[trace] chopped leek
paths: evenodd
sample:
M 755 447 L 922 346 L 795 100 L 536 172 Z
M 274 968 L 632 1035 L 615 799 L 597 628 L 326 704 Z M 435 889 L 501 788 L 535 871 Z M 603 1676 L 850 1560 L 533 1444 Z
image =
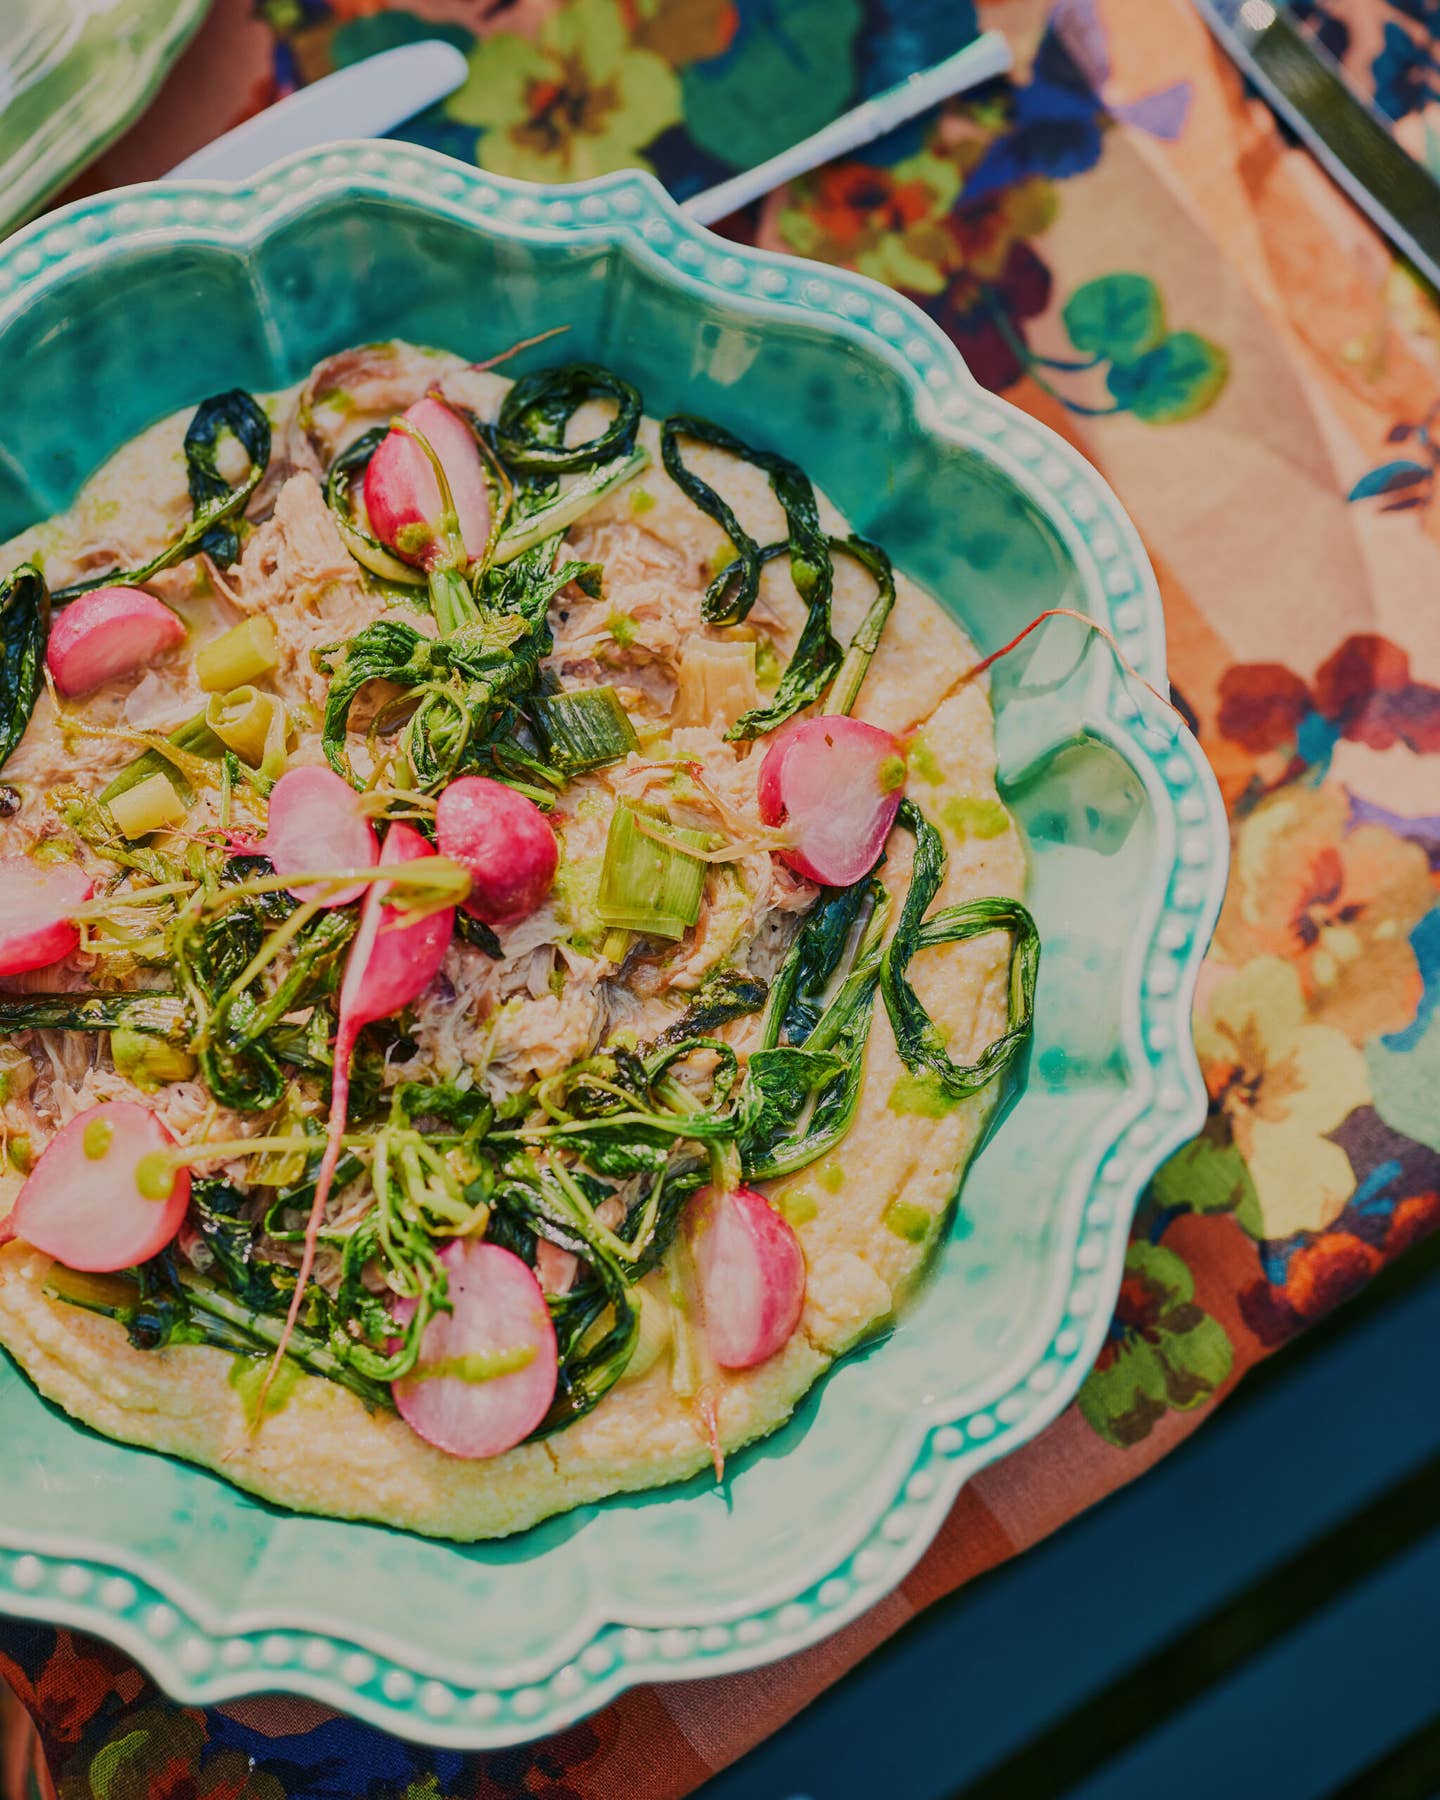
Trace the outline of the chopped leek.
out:
M 598 768 L 621 759 L 639 747 L 635 730 L 613 687 L 601 686 L 535 698 L 533 708 L 535 723 L 551 763 L 565 774 L 577 774 Z
M 699 638 L 691 640 L 682 651 L 673 717 L 676 725 L 713 726 L 728 730 L 744 713 L 759 705 L 760 696 L 756 675 L 756 644 L 752 641 L 718 641 Z
M 678 941 L 698 921 L 705 877 L 705 864 L 685 849 L 705 849 L 709 842 L 707 833 L 671 828 L 668 841 L 660 843 L 640 830 L 635 806 L 621 799 L 611 820 L 594 913 L 599 923 L 613 929 L 631 930 Z
M 154 773 L 115 797 L 110 803 L 111 816 L 126 838 L 134 840 L 161 829 L 182 824 L 186 815 L 185 805 L 167 777 L 161 773 Z
M 200 686 L 208 693 L 223 692 L 244 686 L 274 667 L 278 660 L 277 632 L 273 622 L 265 615 L 256 615 L 244 620 L 217 638 L 201 646 L 195 656 L 195 667 Z
M 284 767 L 288 722 L 284 706 L 278 698 L 245 685 L 227 694 L 213 696 L 206 707 L 205 722 L 218 739 L 252 768 L 257 769 L 270 780 L 278 779 Z
M 527 514 L 507 527 L 498 540 L 494 560 L 499 566 L 510 562 L 554 533 L 566 530 L 610 492 L 639 472 L 649 462 L 648 454 L 640 447 L 585 473 L 545 505 Z

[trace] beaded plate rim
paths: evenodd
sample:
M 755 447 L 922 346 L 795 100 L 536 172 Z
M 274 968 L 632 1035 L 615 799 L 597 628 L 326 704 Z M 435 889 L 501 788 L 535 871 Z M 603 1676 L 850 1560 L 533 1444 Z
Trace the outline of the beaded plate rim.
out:
M 1133 1209 L 1155 1168 L 1200 1126 L 1206 1098 L 1189 1032 L 1191 999 L 1228 876 L 1228 826 L 1217 783 L 1197 743 L 1176 715 L 1107 658 L 1090 687 L 1088 726 L 1122 756 L 1146 788 L 1157 822 L 1154 880 L 1126 970 L 1125 1027 L 1131 1077 L 1070 1177 L 1061 1214 L 1074 1229 L 1069 1263 L 1052 1280 L 1061 1317 L 1038 1350 L 1026 1344 L 985 1401 L 952 1418 L 939 1403 L 916 1426 L 890 1500 L 863 1539 L 821 1575 L 762 1605 L 700 1615 L 680 1601 L 666 1619 L 612 1618 L 618 1603 L 593 1610 L 554 1651 L 498 1685 L 399 1642 L 323 1626 L 218 1613 L 171 1574 L 105 1545 L 17 1539 L 0 1520 L 0 1610 L 87 1630 L 132 1654 L 177 1701 L 202 1706 L 270 1690 L 307 1695 L 403 1736 L 454 1749 L 497 1749 L 568 1726 L 640 1681 L 687 1680 L 750 1669 L 813 1645 L 893 1590 L 930 1544 L 964 1482 L 1051 1423 L 1072 1400 L 1101 1345 L 1119 1285 Z M 851 272 L 733 244 L 692 223 L 651 176 L 631 171 L 564 188 L 509 181 L 412 145 L 353 142 L 295 155 L 242 184 L 163 182 L 78 201 L 0 244 L 0 328 L 38 289 L 138 240 L 256 249 L 271 231 L 317 203 L 343 196 L 395 199 L 502 236 L 611 243 L 672 279 L 754 314 L 819 320 L 901 372 L 923 428 L 975 449 L 1027 491 L 1062 537 L 1084 584 L 1087 609 L 1112 631 L 1128 662 L 1153 685 L 1165 683 L 1164 622 L 1158 586 L 1134 527 L 1096 469 L 1051 430 L 979 386 L 940 329 L 905 297 Z

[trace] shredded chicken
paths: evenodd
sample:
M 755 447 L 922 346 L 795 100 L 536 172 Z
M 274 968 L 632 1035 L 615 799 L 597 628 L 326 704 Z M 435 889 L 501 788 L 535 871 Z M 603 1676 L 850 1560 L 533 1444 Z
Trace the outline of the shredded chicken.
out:
M 287 704 L 323 709 L 329 679 L 315 666 L 314 652 L 342 643 L 376 618 L 377 605 L 344 545 L 319 485 L 310 475 L 294 475 L 282 489 L 272 518 L 258 528 L 246 546 L 234 587 L 237 602 L 247 613 L 264 612 L 276 626 L 283 661 L 272 679 Z M 434 635 L 435 624 L 428 614 L 406 612 L 405 621 L 427 635 Z M 356 711 L 355 725 L 366 723 L 365 712 Z

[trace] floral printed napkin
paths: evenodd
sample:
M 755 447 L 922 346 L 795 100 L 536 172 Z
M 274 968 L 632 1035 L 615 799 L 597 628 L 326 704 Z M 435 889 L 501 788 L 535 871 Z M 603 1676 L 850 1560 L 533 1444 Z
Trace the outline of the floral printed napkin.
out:
M 1049 1532 L 1171 1449 L 1249 1367 L 1354 1291 L 1440 1220 L 1440 377 L 1440 308 L 1242 86 L 1183 0 L 992 0 L 977 23 L 1006 30 L 1020 55 L 1021 73 L 777 194 L 726 228 L 772 247 L 855 267 L 907 293 L 950 333 L 979 377 L 1075 442 L 1113 482 L 1144 536 L 1165 592 L 1174 691 L 1216 767 L 1232 813 L 1234 879 L 1196 1006 L 1196 1038 L 1212 1103 L 1205 1129 L 1162 1170 L 1142 1202 L 1110 1340 L 1078 1400 L 1046 1434 L 968 1487 L 935 1545 L 895 1594 L 836 1638 L 774 1669 L 701 1684 L 637 1690 L 556 1739 L 476 1759 L 414 1748 L 300 1702 L 260 1700 L 204 1714 L 169 1705 L 121 1654 L 43 1627 L 0 1626 L 0 1672 L 39 1723 L 60 1790 L 236 1800 L 298 1795 L 657 1800 L 686 1793 L 776 1727 L 928 1603 Z M 557 180 L 645 162 L 683 197 L 815 128 L 859 97 L 956 48 L 978 25 L 965 0 L 362 0 L 222 0 L 147 121 L 89 174 L 89 188 L 151 176 L 288 88 L 376 49 L 439 29 L 470 57 L 471 80 L 406 134 L 507 173 Z M 1438 0 L 1302 0 L 1301 10 L 1420 155 L 1435 159 L 1440 47 Z

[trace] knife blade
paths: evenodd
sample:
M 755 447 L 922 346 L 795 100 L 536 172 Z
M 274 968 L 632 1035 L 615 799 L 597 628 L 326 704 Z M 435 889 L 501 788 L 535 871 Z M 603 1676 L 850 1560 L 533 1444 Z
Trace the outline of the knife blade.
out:
M 168 172 L 173 177 L 225 180 L 245 179 L 288 154 L 336 140 L 382 136 L 459 87 L 469 75 L 467 60 L 458 48 L 442 40 L 424 40 L 383 52 L 323 78 L 276 103 L 204 147 Z
M 1345 192 L 1429 281 L 1440 286 L 1440 185 L 1398 143 L 1383 118 L 1358 97 L 1328 54 L 1304 35 L 1282 9 L 1268 0 L 1194 0 L 1195 6 L 1227 54 Z

